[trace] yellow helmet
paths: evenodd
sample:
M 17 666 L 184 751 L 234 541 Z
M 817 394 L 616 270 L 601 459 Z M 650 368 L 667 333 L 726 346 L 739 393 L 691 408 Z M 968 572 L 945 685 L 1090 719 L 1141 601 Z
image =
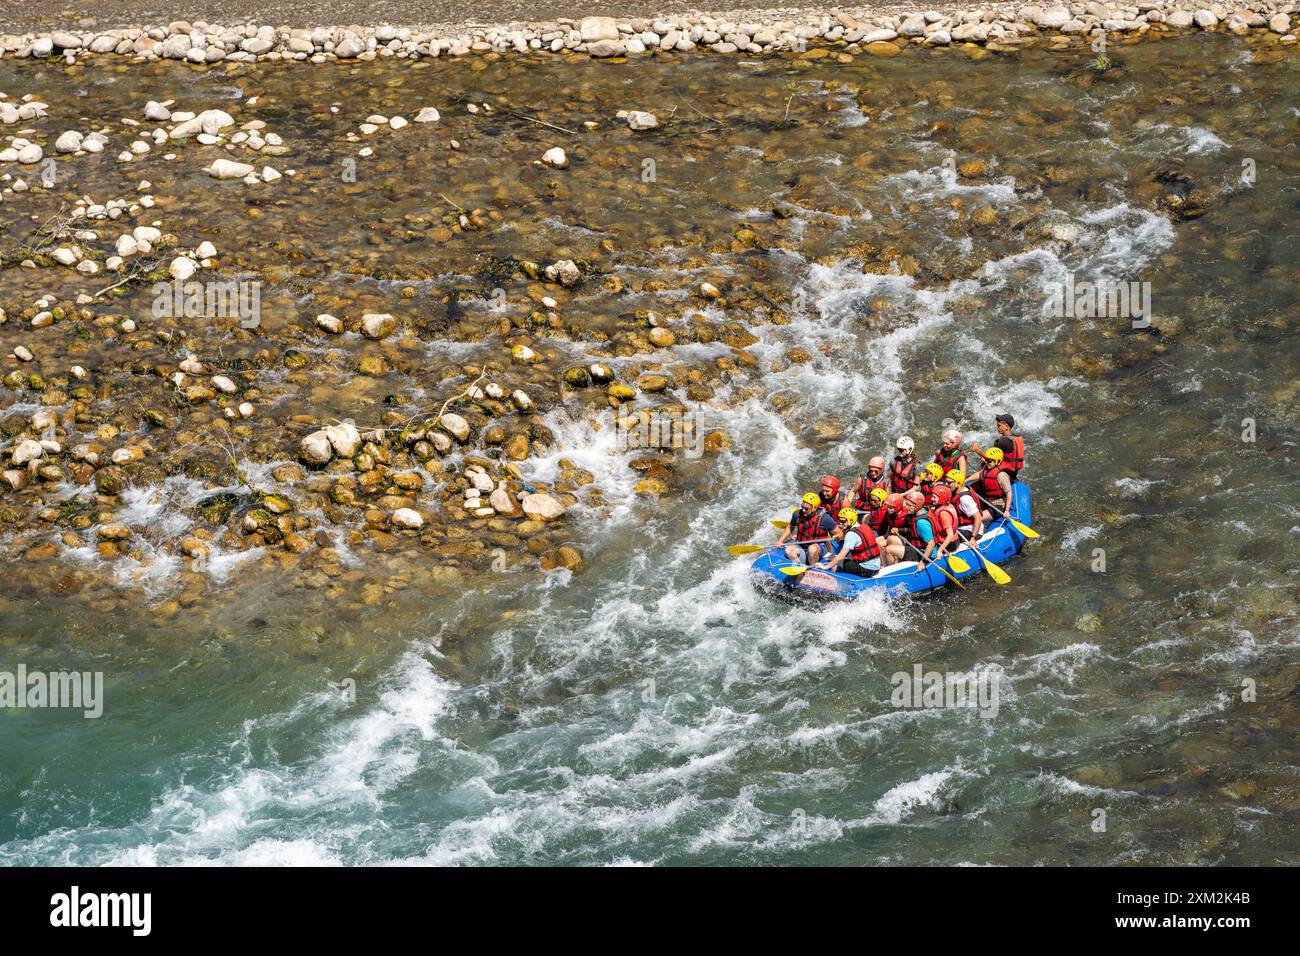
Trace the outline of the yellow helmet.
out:
M 966 480 L 966 476 L 960 471 L 956 469 L 950 469 L 945 476 L 947 480 L 953 483 L 954 487 L 959 488 L 963 486 Z
M 879 505 L 884 503 L 888 497 L 888 493 L 884 487 L 878 487 L 872 489 L 870 493 L 870 499 L 872 503 Z
M 803 496 L 802 501 L 805 503 L 810 504 L 814 507 L 820 507 L 821 503 L 821 498 L 815 493 L 808 493 Z
M 925 467 L 924 474 L 932 481 L 936 481 L 942 479 L 943 475 L 943 467 L 936 462 L 932 462 Z
M 839 519 L 851 525 L 857 523 L 858 517 L 858 513 L 854 508 L 846 507 L 841 510 L 838 515 Z
M 1004 454 L 1001 448 L 995 447 L 991 447 L 984 452 L 984 460 L 997 464 L 1002 462 L 1004 458 Z

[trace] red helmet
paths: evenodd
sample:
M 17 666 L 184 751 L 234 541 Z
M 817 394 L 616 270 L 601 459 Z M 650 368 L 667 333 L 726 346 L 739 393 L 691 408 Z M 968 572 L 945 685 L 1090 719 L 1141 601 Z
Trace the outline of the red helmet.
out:
M 840 487 L 840 483 L 838 478 L 832 475 L 822 477 L 821 482 L 822 487 L 829 486 L 832 490 L 833 494 L 838 494 Z
M 919 508 L 925 506 L 925 498 L 922 492 L 916 489 L 912 489 L 903 494 L 904 500 L 913 504 Z
M 931 504 L 941 507 L 949 504 L 951 497 L 951 489 L 943 485 L 935 487 L 931 492 L 930 497 Z
M 899 493 L 891 493 L 886 500 L 886 509 L 897 512 L 903 507 L 903 496 Z

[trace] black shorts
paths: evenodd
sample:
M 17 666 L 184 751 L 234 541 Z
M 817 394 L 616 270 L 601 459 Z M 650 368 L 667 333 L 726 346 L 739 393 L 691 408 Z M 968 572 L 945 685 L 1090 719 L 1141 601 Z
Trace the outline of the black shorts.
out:
M 865 567 L 863 563 L 851 559 L 847 559 L 838 567 L 842 572 L 861 577 L 871 577 L 877 574 L 881 567 L 869 568 Z
M 910 560 L 919 561 L 922 556 L 922 552 L 909 542 L 904 539 L 904 556 L 903 560 Z

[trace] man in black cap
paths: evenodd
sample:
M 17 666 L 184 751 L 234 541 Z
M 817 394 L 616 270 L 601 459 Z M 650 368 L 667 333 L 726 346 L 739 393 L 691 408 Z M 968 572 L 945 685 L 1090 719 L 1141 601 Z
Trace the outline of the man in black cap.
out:
M 1025 455 L 1025 445 L 1023 437 L 1012 434 L 1015 427 L 1015 420 L 1011 414 L 1001 413 L 995 416 L 996 429 L 999 435 L 993 446 L 1002 450 L 1004 467 L 1013 482 L 1017 480 L 1018 473 L 1024 467 Z M 972 443 L 971 449 L 978 454 L 984 454 L 977 444 Z

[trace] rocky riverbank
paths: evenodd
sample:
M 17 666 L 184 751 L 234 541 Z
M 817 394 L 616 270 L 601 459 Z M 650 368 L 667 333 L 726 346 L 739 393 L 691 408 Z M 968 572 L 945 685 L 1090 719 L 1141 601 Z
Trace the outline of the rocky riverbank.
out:
M 890 284 L 940 297 L 961 316 L 982 306 L 959 286 L 1009 256 L 1064 253 L 1089 239 L 1074 203 L 1106 204 L 1117 180 L 1134 206 L 1190 223 L 1232 194 L 1221 174 L 1196 164 L 1223 145 L 1192 118 L 1213 102 L 1196 89 L 1144 91 L 1111 110 L 1117 130 L 1164 109 L 1188 129 L 1191 164 L 1156 156 L 1119 170 L 1043 152 L 1044 129 L 1087 143 L 1096 120 L 1068 103 L 1131 78 L 1122 39 L 1105 63 L 1077 36 L 1005 60 L 1031 58 L 1069 97 L 1027 93 L 971 116 L 962 83 L 909 69 L 907 54 L 943 59 L 941 48 L 873 40 L 907 56 L 858 61 L 840 39 L 756 60 L 722 93 L 710 59 L 636 57 L 614 72 L 588 58 L 484 56 L 341 64 L 325 74 L 255 63 L 249 49 L 201 66 L 151 52 L 126 57 L 0 58 L 0 400 L 0 547 L 11 559 L 10 592 L 73 595 L 111 611 L 147 595 L 165 616 L 206 603 L 230 582 L 282 573 L 299 589 L 365 607 L 412 583 L 457 591 L 477 576 L 519 569 L 572 572 L 589 565 L 602 513 L 717 490 L 718 460 L 754 415 L 778 415 L 809 447 L 839 447 L 856 424 L 806 407 L 797 384 L 810 375 L 834 375 L 834 347 L 786 332 L 810 313 L 820 270 L 844 270 L 861 283 L 862 333 L 886 337 L 914 318 Z M 1070 358 L 1074 371 L 1100 379 L 1161 354 L 1179 322 L 1157 315 L 1151 332 Z M 1274 32 L 1255 30 L 1243 41 L 1255 65 L 1294 55 Z
M 906 10 L 872 8 L 768 10 L 633 17 L 594 16 L 492 26 L 444 24 L 431 27 L 368 26 L 288 27 L 251 22 L 230 26 L 204 22 L 175 21 L 166 25 L 98 30 L 67 29 L 0 36 L 0 55 L 41 58 L 114 54 L 139 59 L 172 59 L 200 63 L 291 60 L 316 62 L 392 57 L 404 59 L 489 53 L 564 52 L 602 58 L 708 49 L 716 53 L 814 52 L 810 46 L 848 54 L 895 55 L 905 45 L 991 44 L 1012 47 L 1037 36 L 1094 37 L 1100 34 L 1141 35 L 1153 30 L 1222 31 L 1243 35 L 1255 30 L 1271 32 L 1283 43 L 1294 43 L 1295 3 L 1266 0 L 1242 4 L 1208 4 L 1178 0 L 1140 0 L 1136 4 L 1090 2 L 1065 5 L 994 3 L 967 10 L 954 6 Z

